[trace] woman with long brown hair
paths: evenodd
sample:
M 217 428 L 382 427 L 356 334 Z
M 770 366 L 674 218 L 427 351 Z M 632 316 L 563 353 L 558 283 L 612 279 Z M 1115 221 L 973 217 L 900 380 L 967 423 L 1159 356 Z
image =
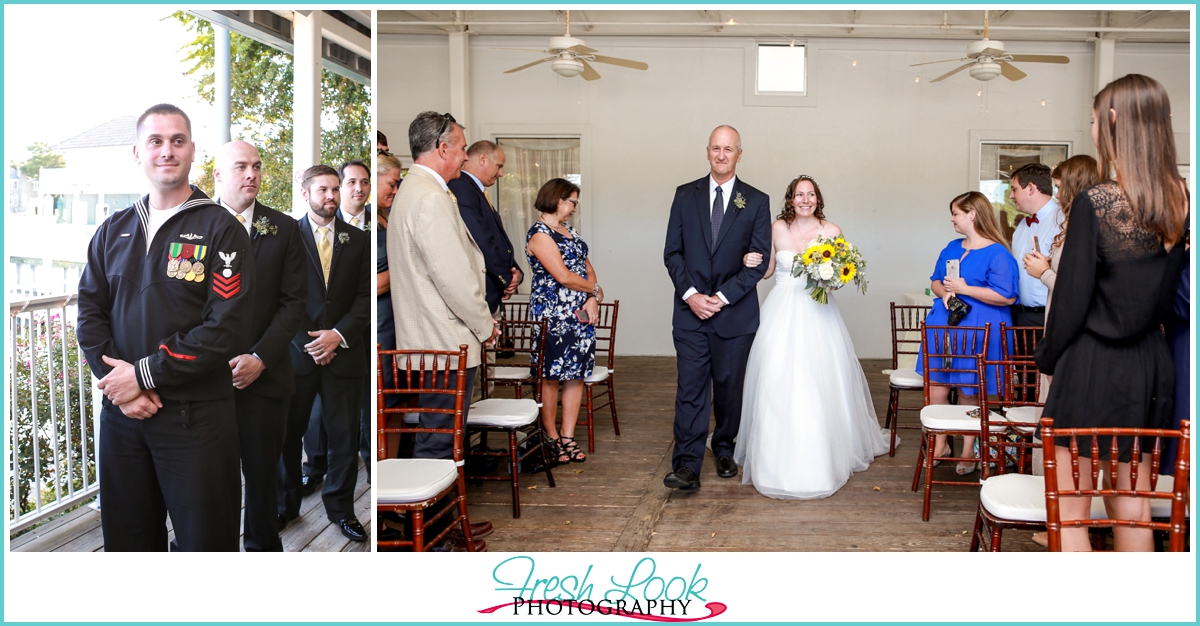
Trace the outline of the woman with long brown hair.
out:
M 972 308 L 959 323 L 964 326 L 982 326 L 991 322 L 992 336 L 987 347 L 987 359 L 997 361 L 1001 359 L 1001 344 L 997 338 L 1000 323 L 1012 324 L 1010 305 L 1017 300 L 1019 269 L 1002 232 L 992 203 L 981 192 L 971 191 L 958 196 L 949 203 L 953 229 L 964 237 L 951 241 L 940 254 L 931 278 L 931 289 L 937 297 L 926 319 L 927 326 L 948 324 L 950 299 L 956 296 Z M 974 377 L 962 377 L 963 387 L 959 388 L 960 402 L 975 403 Z M 950 387 L 935 386 L 930 389 L 930 404 L 948 404 Z M 952 447 L 945 435 L 936 437 L 934 454 L 938 457 L 952 456 Z M 960 476 L 975 472 L 977 462 L 960 462 L 955 470 Z M 930 378 L 942 382 L 961 382 L 945 372 L 930 372 Z M 965 435 L 962 457 L 971 457 L 975 437 Z M 996 394 L 994 368 L 988 368 L 988 391 Z M 955 359 L 954 368 L 969 368 L 969 364 L 964 360 Z M 923 368 L 923 354 L 917 357 L 916 371 L 921 374 Z M 930 341 L 936 343 L 939 339 L 930 331 Z M 947 268 L 958 266 L 957 276 Z
M 1059 428 L 1088 427 L 1170 427 L 1174 406 L 1174 369 L 1160 326 L 1173 303 L 1174 291 L 1184 263 L 1188 204 L 1184 183 L 1178 174 L 1169 100 L 1163 85 L 1143 75 L 1127 75 L 1108 84 L 1094 99 L 1092 134 L 1098 150 L 1098 174 L 1106 180 L 1076 195 L 1055 286 L 1054 306 L 1048 317 L 1045 335 L 1034 355 L 1041 372 L 1055 376 L 1044 411 Z M 1153 550 L 1151 530 L 1119 527 L 1113 529 L 1116 550 Z M 1104 502 L 1111 516 L 1150 520 L 1149 502 L 1128 498 L 1110 498 Z M 1119 438 L 1117 487 L 1130 488 L 1131 438 Z M 1062 520 L 1081 519 L 1089 515 L 1089 498 L 1061 498 Z M 1062 531 L 1062 550 L 1091 550 L 1085 528 Z M 1082 490 L 1092 488 L 1090 449 L 1081 450 L 1078 471 Z M 1071 465 L 1070 451 L 1058 445 L 1053 451 L 1061 468 Z M 1072 472 L 1059 473 L 1061 488 L 1074 490 Z M 1140 472 L 1136 488 L 1149 490 L 1149 472 Z M 1101 443 L 1100 459 L 1108 459 L 1108 444 Z M 1139 460 L 1149 465 L 1149 453 Z

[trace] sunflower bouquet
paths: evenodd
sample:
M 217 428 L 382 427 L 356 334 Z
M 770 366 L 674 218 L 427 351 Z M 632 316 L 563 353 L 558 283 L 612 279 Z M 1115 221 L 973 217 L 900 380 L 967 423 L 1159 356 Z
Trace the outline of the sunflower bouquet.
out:
M 794 257 L 792 271 L 794 277 L 806 276 L 810 295 L 815 301 L 827 305 L 829 292 L 836 290 L 853 280 L 865 295 L 868 283 L 865 277 L 866 264 L 857 248 L 840 236 L 830 239 L 819 236 L 801 253 Z

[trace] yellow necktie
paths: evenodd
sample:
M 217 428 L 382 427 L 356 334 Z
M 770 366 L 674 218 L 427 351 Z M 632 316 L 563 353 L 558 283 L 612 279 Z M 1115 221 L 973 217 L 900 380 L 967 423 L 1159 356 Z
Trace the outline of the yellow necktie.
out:
M 360 221 L 358 217 L 352 217 L 350 223 L 350 224 L 356 228 L 360 228 L 359 225 Z
M 244 224 L 245 224 L 245 218 L 241 215 L 239 214 L 235 216 L 239 223 Z
M 490 208 L 495 209 L 494 205 L 492 204 L 488 195 L 487 191 L 484 191 L 485 200 L 486 200 Z
M 317 231 L 320 238 L 317 244 L 318 252 L 321 262 L 325 285 L 328 286 L 329 274 L 330 274 L 332 254 L 332 246 L 327 236 L 330 230 L 328 227 L 318 227 Z

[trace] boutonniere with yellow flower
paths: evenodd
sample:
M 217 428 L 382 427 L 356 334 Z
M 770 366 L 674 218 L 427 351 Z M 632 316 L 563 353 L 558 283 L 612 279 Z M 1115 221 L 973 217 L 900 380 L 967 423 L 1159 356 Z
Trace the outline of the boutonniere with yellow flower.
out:
M 340 244 L 344 244 L 350 239 L 350 235 L 346 232 L 342 232 L 338 234 L 338 241 Z
M 743 194 L 739 191 L 734 197 L 733 202 L 737 209 L 741 210 L 745 208 L 746 204 L 746 199 Z
M 259 235 L 276 235 L 278 231 L 278 226 L 271 224 L 266 216 L 262 216 L 252 224 Z

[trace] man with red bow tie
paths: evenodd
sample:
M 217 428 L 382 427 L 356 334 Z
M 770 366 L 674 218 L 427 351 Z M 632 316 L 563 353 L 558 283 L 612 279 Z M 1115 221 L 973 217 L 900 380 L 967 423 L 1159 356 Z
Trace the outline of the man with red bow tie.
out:
M 1014 172 L 1011 179 L 1011 195 L 1014 203 L 1024 217 L 1018 220 L 1012 243 L 1012 252 L 1022 270 L 1019 274 L 1019 299 L 1012 307 L 1013 325 L 1018 326 L 1044 326 L 1048 287 L 1025 271 L 1024 256 L 1035 249 L 1035 239 L 1038 252 L 1049 257 L 1051 244 L 1062 228 L 1063 218 L 1062 211 L 1055 199 L 1050 167 L 1039 163 L 1024 165 Z

